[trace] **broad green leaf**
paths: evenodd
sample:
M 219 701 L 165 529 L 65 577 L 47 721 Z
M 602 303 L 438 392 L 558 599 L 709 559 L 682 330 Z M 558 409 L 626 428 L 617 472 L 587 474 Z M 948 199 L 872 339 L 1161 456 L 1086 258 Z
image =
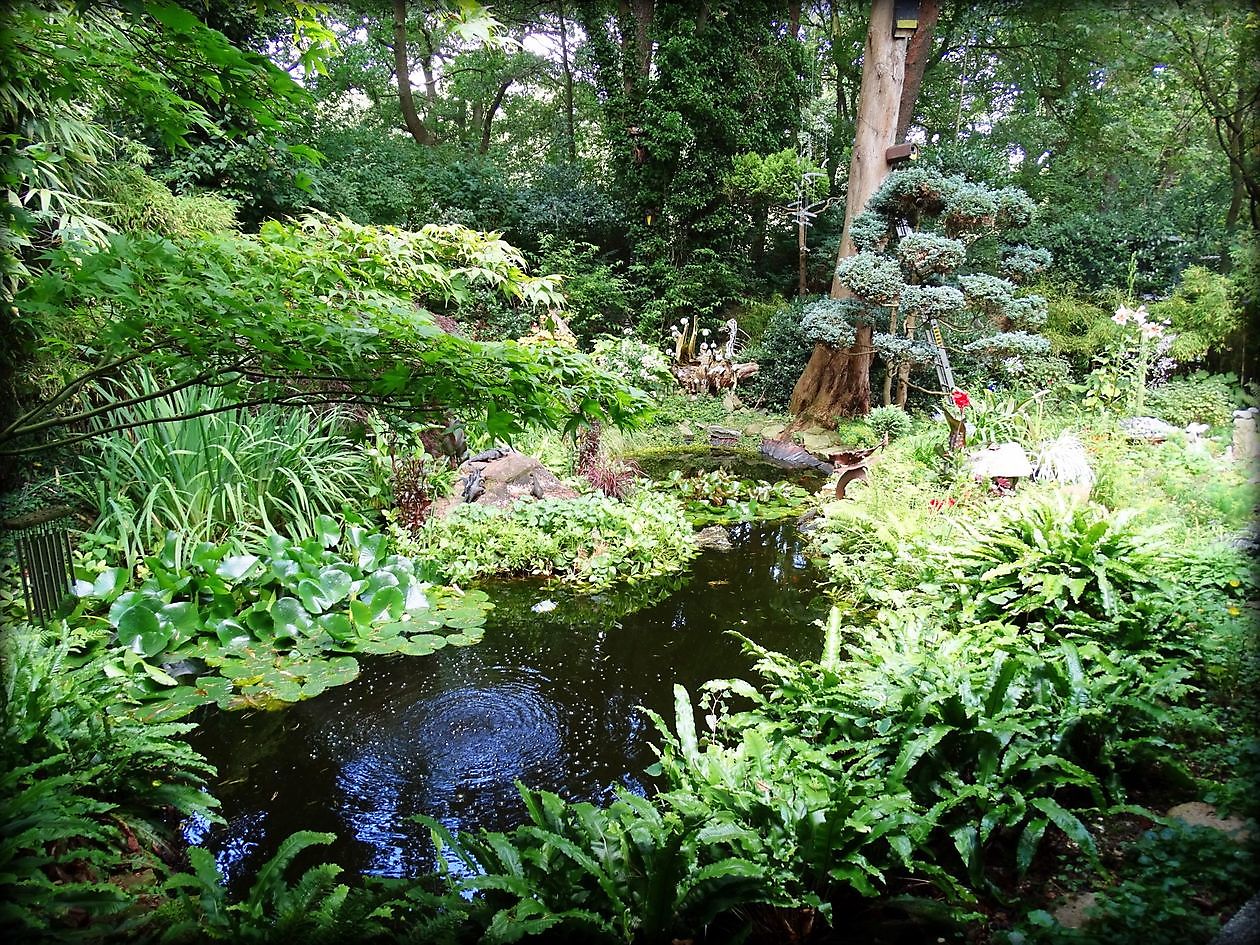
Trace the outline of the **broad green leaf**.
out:
M 256 555 L 246 555 L 225 557 L 213 571 L 217 576 L 225 579 L 234 581 L 239 580 L 252 569 L 259 559 Z
M 170 627 L 163 627 L 154 612 L 143 606 L 133 606 L 121 615 L 118 624 L 119 638 L 130 651 L 145 657 L 153 657 L 163 652 L 171 639 L 172 633 Z

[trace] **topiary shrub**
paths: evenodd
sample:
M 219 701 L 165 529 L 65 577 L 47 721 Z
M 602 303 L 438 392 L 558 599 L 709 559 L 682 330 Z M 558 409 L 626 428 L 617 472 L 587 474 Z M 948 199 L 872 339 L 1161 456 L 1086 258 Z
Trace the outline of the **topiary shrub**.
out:
M 881 439 L 886 436 L 891 441 L 909 433 L 912 424 L 909 415 L 901 408 L 894 406 L 886 406 L 872 410 L 866 419 L 873 432 Z
M 1234 381 L 1229 375 L 1215 375 L 1199 371 L 1188 376 L 1174 379 L 1148 392 L 1146 399 L 1148 412 L 1170 423 L 1183 427 L 1191 423 L 1206 423 L 1214 427 L 1229 422 L 1234 408 Z

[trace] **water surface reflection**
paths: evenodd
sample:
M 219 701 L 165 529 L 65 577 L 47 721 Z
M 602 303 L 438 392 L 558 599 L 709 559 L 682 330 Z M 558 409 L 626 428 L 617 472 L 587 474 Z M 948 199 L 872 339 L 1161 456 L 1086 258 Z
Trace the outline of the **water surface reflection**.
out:
M 618 785 L 643 794 L 652 787 L 642 770 L 653 762 L 654 729 L 637 706 L 671 716 L 675 680 L 694 691 L 707 679 L 748 674 L 749 659 L 726 630 L 735 630 L 771 648 L 801 656 L 816 654 L 822 605 L 793 524 L 745 524 L 731 528 L 734 550 L 701 554 L 683 585 L 656 603 L 626 615 L 617 595 L 582 599 L 534 582 L 505 582 L 490 589 L 497 604 L 483 641 L 474 647 L 443 649 L 428 657 L 362 657 L 363 674 L 352 683 L 278 712 L 222 713 L 210 717 L 191 740 L 220 770 L 214 793 L 222 800 L 226 826 L 191 825 L 188 835 L 213 849 L 230 881 L 240 883 L 295 829 L 331 831 L 340 839 L 317 854 L 352 871 L 389 875 L 413 875 L 433 867 L 429 832 L 409 818 L 423 812 L 453 829 L 513 827 L 525 817 L 515 781 L 577 799 L 607 803 Z M 553 612 L 536 614 L 530 606 L 547 598 L 558 602 Z

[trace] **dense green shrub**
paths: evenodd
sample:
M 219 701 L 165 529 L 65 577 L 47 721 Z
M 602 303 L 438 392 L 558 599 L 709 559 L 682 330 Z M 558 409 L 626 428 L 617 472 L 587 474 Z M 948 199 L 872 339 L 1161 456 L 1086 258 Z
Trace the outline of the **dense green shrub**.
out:
M 721 830 L 698 809 L 676 809 L 618 789 L 616 800 L 606 808 L 568 802 L 553 793 L 522 791 L 530 822 L 507 834 L 486 831 L 455 836 L 431 817 L 417 818 L 431 827 L 447 866 L 447 875 L 468 877 L 452 883 L 452 893 L 477 891 L 470 908 L 472 927 L 489 928 L 493 938 L 508 941 L 537 936 L 550 940 L 650 945 L 676 939 L 705 926 L 728 910 L 772 899 L 767 862 L 745 858 L 737 841 L 743 835 Z
M 758 761 L 783 742 L 810 747 L 794 749 L 799 772 L 788 780 L 800 785 L 812 775 L 842 778 L 850 785 L 841 800 L 825 789 L 816 796 L 816 820 L 831 825 L 833 843 L 860 843 L 861 863 L 870 881 L 880 882 L 881 865 L 899 862 L 953 892 L 949 877 L 968 877 L 973 888 L 981 884 L 995 849 L 1004 852 L 1021 872 L 1028 867 L 1048 827 L 1055 826 L 1094 858 L 1093 839 L 1078 813 L 1123 797 L 1116 766 L 1127 752 L 1160 752 L 1171 716 L 1164 703 L 1185 696 L 1184 669 L 1147 659 L 1117 658 L 1094 644 L 1044 646 L 1002 624 L 971 625 L 955 631 L 943 629 L 923 610 L 882 614 L 872 626 L 843 629 L 833 612 L 821 661 L 799 662 L 749 646 L 762 657 L 757 667 L 769 686 L 760 692 L 743 682 L 711 683 L 707 689 L 721 701 L 730 695 L 752 700 L 752 708 L 729 714 L 717 708 L 715 744 L 670 775 L 677 781 L 754 833 L 771 830 L 730 804 L 727 784 L 709 771 L 709 757 L 722 751 Z M 813 850 L 804 844 L 780 850 L 799 877 L 817 876 Z M 875 815 L 880 825 L 859 842 L 847 832 Z M 831 893 L 854 880 L 852 870 L 832 874 Z M 879 797 L 863 796 L 863 784 L 880 784 Z
M 890 441 L 908 434 L 912 425 L 911 419 L 904 409 L 893 406 L 874 408 L 866 417 L 866 421 L 879 439 L 887 436 Z
M 172 238 L 189 236 L 197 233 L 232 230 L 236 225 L 236 208 L 232 200 L 214 193 L 175 195 L 161 182 L 149 176 L 142 167 L 134 163 L 118 163 L 108 167 L 102 176 L 103 198 L 108 202 L 102 218 L 115 228 L 130 233 L 151 232 Z
M 1174 336 L 1169 355 L 1179 361 L 1200 362 L 1209 352 L 1221 350 L 1243 328 L 1242 311 L 1232 294 L 1230 278 L 1199 266 L 1191 266 L 1182 271 L 1180 281 L 1169 298 L 1151 306 L 1151 315 L 1159 321 L 1171 321 L 1171 330 Z
M 1123 334 L 1121 327 L 1111 320 L 1115 306 L 1084 296 L 1076 286 L 1062 286 L 1043 282 L 1036 287 L 1047 299 L 1047 320 L 1041 332 L 1050 340 L 1053 353 L 1069 358 L 1078 371 L 1087 371 L 1094 355 L 1117 345 Z
M 629 330 L 634 327 L 631 305 L 632 286 L 622 273 L 620 268 L 599 255 L 597 247 L 586 243 L 567 243 L 550 236 L 544 236 L 540 242 L 538 271 L 559 274 L 563 277 L 562 288 L 567 304 L 565 316 L 570 328 L 580 343 L 589 343 L 598 335 Z
M 587 495 L 574 499 L 548 499 L 520 502 L 508 510 L 475 504 L 460 504 L 444 517 L 432 519 L 413 535 L 395 529 L 395 541 L 405 553 L 431 562 L 446 579 L 459 582 L 497 574 L 557 574 L 596 590 L 616 581 L 655 577 L 679 570 L 694 552 L 690 526 L 678 502 L 644 489 L 623 502 L 601 495 Z
M 1236 380 L 1227 375 L 1212 375 L 1200 370 L 1187 376 L 1174 378 L 1147 393 L 1146 404 L 1150 413 L 1175 425 L 1183 427 L 1191 423 L 1205 423 L 1215 427 L 1230 422 L 1235 403 Z
M 814 343 L 804 335 L 801 325 L 802 308 L 797 302 L 781 307 L 770 317 L 760 340 L 745 351 L 744 358 L 759 363 L 760 373 L 742 384 L 746 400 L 759 403 L 771 409 L 782 409 L 788 405 L 794 387 L 809 359 Z
M 1167 546 L 1167 528 L 1138 524 L 1132 510 L 1113 512 L 1093 503 L 1074 504 L 1058 493 L 1035 493 L 1002 506 L 981 522 L 964 524 L 964 541 L 938 550 L 936 558 L 943 570 L 957 584 L 969 616 L 978 621 L 1003 620 L 1025 628 L 1057 633 L 1079 626 L 1084 633 L 1114 635 L 1122 612 L 1159 590 L 1162 554 Z M 1148 639 L 1122 641 L 1131 646 L 1147 645 Z

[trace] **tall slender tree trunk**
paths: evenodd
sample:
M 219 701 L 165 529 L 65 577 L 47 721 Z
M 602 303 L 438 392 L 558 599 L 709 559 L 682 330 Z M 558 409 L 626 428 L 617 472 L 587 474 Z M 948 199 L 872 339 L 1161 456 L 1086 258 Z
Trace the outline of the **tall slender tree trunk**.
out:
M 432 144 L 432 137 L 418 114 L 413 94 L 410 75 L 411 71 L 407 40 L 407 13 L 406 0 L 393 0 L 393 48 L 395 73 L 400 105 L 408 132 L 418 144 L 427 145 Z
M 497 113 L 508 90 L 515 80 L 511 77 L 501 82 L 485 113 L 482 129 L 482 134 L 478 152 L 483 155 L 487 153 L 490 145 L 492 132 L 492 124 Z
M 576 161 L 575 117 L 573 75 L 569 56 L 565 7 L 563 0 L 559 0 L 558 9 L 560 33 L 561 62 L 564 81 L 564 99 L 567 152 L 570 163 Z
M 893 36 L 893 0 L 873 0 L 864 53 L 854 145 L 850 164 L 845 219 L 838 260 L 855 254 L 850 225 L 889 173 L 884 151 L 895 142 L 904 74 L 907 40 Z M 870 411 L 870 371 L 873 355 L 871 325 L 856 328 L 854 344 L 844 350 L 817 343 L 807 365 L 793 392 L 789 410 L 798 417 L 831 425 L 838 416 L 864 415 Z M 842 300 L 852 294 L 833 275 L 830 297 Z

